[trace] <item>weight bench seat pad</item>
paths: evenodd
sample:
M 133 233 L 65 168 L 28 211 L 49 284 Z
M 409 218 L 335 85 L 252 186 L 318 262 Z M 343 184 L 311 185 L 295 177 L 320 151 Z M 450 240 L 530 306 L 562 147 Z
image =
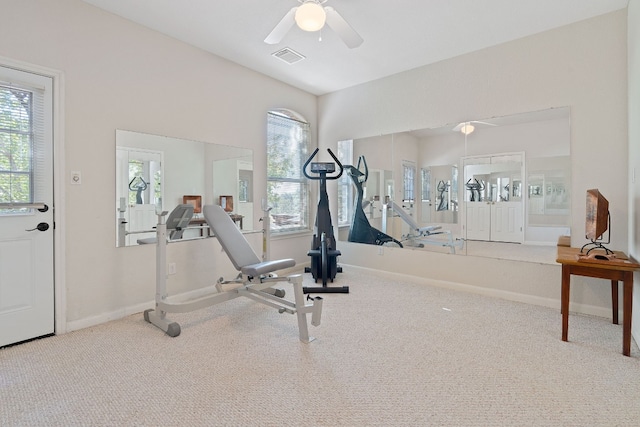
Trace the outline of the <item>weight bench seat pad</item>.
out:
M 270 273 L 279 270 L 295 266 L 295 260 L 291 259 L 283 259 L 281 260 L 277 260 L 261 262 L 257 264 L 250 265 L 242 267 L 240 271 L 248 276 L 257 277 L 261 275 Z
M 218 205 L 204 205 L 203 210 L 204 216 L 211 229 L 236 269 L 246 275 L 255 277 L 281 269 L 295 266 L 295 261 L 292 259 L 287 259 L 268 261 L 264 262 L 259 258 L 242 233 L 228 214 Z

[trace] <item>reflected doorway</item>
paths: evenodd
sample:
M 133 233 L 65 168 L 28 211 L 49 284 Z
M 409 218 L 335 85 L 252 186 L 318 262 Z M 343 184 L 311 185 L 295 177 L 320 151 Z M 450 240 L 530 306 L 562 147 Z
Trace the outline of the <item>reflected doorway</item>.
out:
M 515 153 L 499 154 L 477 157 L 467 157 L 463 158 L 465 183 L 465 195 L 464 200 L 466 220 L 465 238 L 469 240 L 520 243 L 524 243 L 524 200 L 522 196 L 522 188 L 524 176 L 524 153 Z

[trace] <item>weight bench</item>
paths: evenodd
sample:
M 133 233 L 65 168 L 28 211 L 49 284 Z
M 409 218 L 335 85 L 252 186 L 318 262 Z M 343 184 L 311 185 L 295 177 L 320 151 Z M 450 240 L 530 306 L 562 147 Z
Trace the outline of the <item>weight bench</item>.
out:
M 311 313 L 311 324 L 316 327 L 321 323 L 322 297 L 309 298 L 313 303 L 306 304 L 302 286 L 302 274 L 297 274 L 279 278 L 273 272 L 295 266 L 294 259 L 285 259 L 269 261 L 261 261 L 227 212 L 217 205 L 206 205 L 203 209 L 204 216 L 211 229 L 239 274 L 234 280 L 226 281 L 220 277 L 215 287 L 216 292 L 193 300 L 179 303 L 167 303 L 166 280 L 166 225 L 159 214 L 157 246 L 157 276 L 156 309 L 144 311 L 144 318 L 173 337 L 180 335 L 180 325 L 165 318 L 168 312 L 188 312 L 210 306 L 243 296 L 277 309 L 281 313 L 297 314 L 299 337 L 302 342 L 309 343 L 314 339 L 308 334 L 307 314 Z M 271 288 L 270 285 L 278 282 L 288 282 L 293 285 L 294 301 L 284 300 L 285 290 Z
M 461 248 L 463 247 L 464 241 L 459 239 L 454 239 L 450 230 L 441 230 L 442 226 L 430 226 L 420 227 L 409 214 L 406 213 L 403 208 L 392 202 L 392 206 L 393 212 L 399 216 L 409 227 L 410 231 L 406 236 L 402 236 L 403 241 L 407 241 L 417 247 L 422 247 L 426 244 L 445 247 L 449 247 L 451 253 L 455 254 L 456 247 Z M 430 239 L 430 237 L 435 235 L 443 235 L 446 240 Z
M 170 213 L 165 222 L 169 240 L 175 240 L 182 239 L 185 230 L 189 225 L 194 213 L 194 206 L 190 204 L 180 204 Z M 157 241 L 157 237 L 153 237 L 149 238 L 137 239 L 137 244 L 155 244 Z

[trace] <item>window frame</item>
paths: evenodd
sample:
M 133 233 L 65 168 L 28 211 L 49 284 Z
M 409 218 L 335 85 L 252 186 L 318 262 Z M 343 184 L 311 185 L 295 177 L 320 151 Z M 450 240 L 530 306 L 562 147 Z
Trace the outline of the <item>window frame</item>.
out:
M 267 161 L 266 184 L 267 204 L 271 208 L 270 215 L 271 220 L 270 229 L 271 234 L 281 235 L 292 233 L 309 232 L 311 228 L 310 214 L 311 210 L 310 202 L 311 198 L 309 184 L 303 172 L 303 167 L 311 148 L 311 137 L 310 124 L 301 116 L 293 111 L 281 109 L 267 111 L 267 130 L 266 153 Z M 279 154 L 281 159 L 283 153 L 271 153 L 276 136 L 283 136 L 284 132 L 277 132 L 272 126 L 281 126 L 289 124 L 289 139 L 285 138 L 279 141 L 295 145 L 289 145 L 294 163 L 290 167 L 289 173 L 284 176 L 269 175 L 272 168 L 270 163 L 273 156 Z M 274 188 L 279 186 L 286 189 L 287 185 L 297 187 L 290 192 L 294 195 L 281 203 L 274 200 Z M 297 135 L 301 139 L 297 141 L 293 140 Z
M 43 138 L 46 125 L 42 118 L 45 113 L 43 89 L 29 84 L 21 85 L 0 82 L 0 87 L 13 101 L 3 105 L 4 117 L 10 117 L 6 123 L 4 119 L 0 119 L 0 133 L 4 142 L 3 147 L 9 150 L 3 150 L 3 159 L 7 158 L 6 167 L 0 166 L 1 181 L 7 184 L 0 193 L 0 202 L 9 204 L 14 203 L 33 203 L 40 198 L 39 192 L 41 185 L 35 180 L 35 169 L 39 167 L 43 160 L 39 152 L 45 142 Z M 0 216 L 23 215 L 33 213 L 33 208 L 12 208 L 0 209 Z M 14 101 L 23 105 L 10 106 Z
M 414 203 L 416 195 L 416 172 L 417 172 L 415 163 L 407 160 L 403 160 L 402 164 L 403 176 L 403 194 L 402 201 L 405 202 Z
M 338 213 L 337 217 L 338 223 L 338 227 L 346 227 L 351 225 L 352 219 L 354 212 L 353 202 L 355 197 L 355 193 L 351 177 L 346 173 L 344 173 L 338 180 Z M 337 157 L 343 165 L 353 165 L 353 139 L 348 140 L 338 141 L 337 148 Z

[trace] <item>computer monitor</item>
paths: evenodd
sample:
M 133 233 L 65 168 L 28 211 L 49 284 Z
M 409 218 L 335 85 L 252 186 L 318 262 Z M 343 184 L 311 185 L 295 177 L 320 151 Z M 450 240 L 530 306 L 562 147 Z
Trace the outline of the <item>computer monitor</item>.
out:
M 600 193 L 598 189 L 588 189 L 586 195 L 586 208 L 585 229 L 586 233 L 585 237 L 592 242 L 584 246 L 583 249 L 590 244 L 595 246 L 588 251 L 595 249 L 603 249 L 607 253 L 612 252 L 602 245 L 610 243 L 610 222 L 609 203 L 607 199 Z M 603 236 L 608 230 L 607 241 L 604 241 Z
M 591 189 L 587 190 L 586 201 L 586 238 L 593 241 L 602 239 L 602 235 L 609 229 L 609 204 L 607 199 L 600 193 L 598 189 Z

